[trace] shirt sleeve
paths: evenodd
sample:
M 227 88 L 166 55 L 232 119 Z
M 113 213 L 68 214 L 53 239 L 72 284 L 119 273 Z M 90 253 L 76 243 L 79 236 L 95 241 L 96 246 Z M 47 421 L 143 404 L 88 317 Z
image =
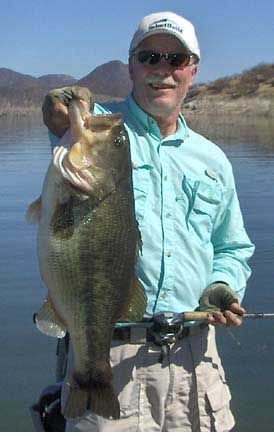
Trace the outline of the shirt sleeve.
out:
M 212 236 L 212 242 L 214 249 L 213 269 L 210 278 L 209 284 L 220 281 L 228 283 L 237 293 L 240 301 L 242 301 L 244 294 L 247 280 L 251 273 L 251 269 L 247 263 L 253 254 L 255 248 L 248 236 L 246 232 L 236 190 L 231 164 L 228 162 L 226 182 L 226 187 L 221 207 L 217 214 L 214 224 Z

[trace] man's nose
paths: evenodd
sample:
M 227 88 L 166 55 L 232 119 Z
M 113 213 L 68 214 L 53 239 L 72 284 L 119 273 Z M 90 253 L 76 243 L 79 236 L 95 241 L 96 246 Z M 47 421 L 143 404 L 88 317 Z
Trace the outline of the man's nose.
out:
M 157 71 L 157 73 L 165 75 L 170 73 L 171 72 L 173 68 L 166 60 L 167 59 L 161 58 L 157 64 L 155 65 L 154 66 L 155 71 Z

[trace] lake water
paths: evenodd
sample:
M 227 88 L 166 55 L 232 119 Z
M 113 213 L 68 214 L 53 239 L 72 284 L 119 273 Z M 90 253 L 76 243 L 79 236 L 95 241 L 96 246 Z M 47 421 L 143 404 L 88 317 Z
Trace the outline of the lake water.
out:
M 40 120 L 0 120 L 0 280 L 1 309 L 0 358 L 0 431 L 33 431 L 28 409 L 45 386 L 54 382 L 56 341 L 39 333 L 32 322 L 32 315 L 41 304 L 45 291 L 39 276 L 35 244 L 36 228 L 25 223 L 24 215 L 28 205 L 40 194 L 42 181 L 50 159 L 47 132 Z M 266 119 L 259 126 L 250 121 L 240 127 L 236 123 L 222 124 L 206 120 L 195 128 L 218 142 L 233 164 L 236 182 L 247 230 L 257 249 L 252 261 L 253 275 L 249 282 L 244 304 L 248 311 L 274 312 L 274 130 Z M 242 329 L 222 329 L 218 335 L 218 342 L 233 397 L 232 406 L 237 422 L 236 431 L 274 431 L 274 320 L 246 320 Z

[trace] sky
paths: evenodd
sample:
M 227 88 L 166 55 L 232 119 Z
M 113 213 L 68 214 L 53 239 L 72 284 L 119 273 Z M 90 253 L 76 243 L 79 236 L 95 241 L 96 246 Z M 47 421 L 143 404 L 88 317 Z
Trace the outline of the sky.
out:
M 116 0 L 112 1 L 102 0 L 0 0 L 0 66 L 37 77 L 46 74 L 68 74 L 80 79 L 102 64 L 115 59 L 127 63 L 130 40 L 142 17 L 152 12 L 171 11 L 179 14 L 192 21 L 195 26 L 201 50 L 201 59 L 197 82 L 208 82 L 221 77 L 237 74 L 260 63 L 274 63 L 274 0 L 193 0 L 189 1 L 177 0 Z

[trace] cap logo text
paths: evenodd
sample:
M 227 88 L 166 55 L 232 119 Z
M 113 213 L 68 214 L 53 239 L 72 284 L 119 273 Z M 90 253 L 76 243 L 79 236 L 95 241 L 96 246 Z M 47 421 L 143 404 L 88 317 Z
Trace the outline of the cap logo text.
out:
M 153 30 L 157 28 L 165 28 L 173 30 L 178 32 L 181 33 L 183 32 L 183 29 L 176 24 L 175 22 L 168 19 L 162 19 L 157 21 L 156 21 L 149 25 L 149 30 Z

